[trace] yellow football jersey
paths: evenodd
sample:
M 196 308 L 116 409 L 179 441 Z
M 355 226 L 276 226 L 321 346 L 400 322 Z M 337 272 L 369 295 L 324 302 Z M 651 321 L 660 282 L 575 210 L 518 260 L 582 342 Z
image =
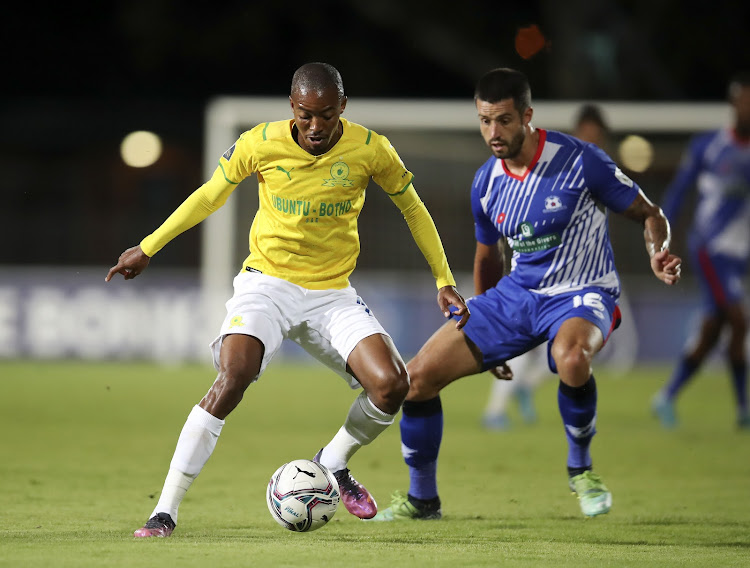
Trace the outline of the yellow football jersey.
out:
M 343 135 L 329 151 L 317 157 L 302 149 L 292 137 L 293 120 L 264 123 L 242 134 L 235 144 L 220 157 L 219 164 L 211 179 L 190 195 L 160 227 L 141 242 L 141 249 L 151 257 L 174 237 L 200 222 L 219 208 L 242 180 L 255 173 L 259 183 L 259 205 L 249 235 L 249 254 L 244 263 L 245 268 L 283 279 L 309 289 L 340 289 L 349 285 L 348 277 L 354 269 L 360 250 L 357 221 L 365 200 L 365 190 L 371 178 L 388 194 L 401 211 L 417 244 L 429 263 L 438 288 L 455 284 L 438 233 L 430 216 L 411 184 L 413 178 L 386 137 L 341 118 Z
M 250 254 L 245 261 L 246 266 L 310 289 L 342 288 L 348 285 L 348 278 L 355 267 L 360 248 L 357 221 L 365 200 L 365 190 L 371 177 L 388 194 L 396 194 L 405 190 L 412 180 L 412 174 L 407 170 L 387 138 L 342 118 L 343 134 L 336 144 L 324 154 L 315 156 L 302 149 L 292 137 L 293 119 L 262 124 L 242 134 L 237 142 L 220 159 L 220 165 L 228 182 L 238 183 L 255 172 L 259 183 L 259 206 L 249 234 Z

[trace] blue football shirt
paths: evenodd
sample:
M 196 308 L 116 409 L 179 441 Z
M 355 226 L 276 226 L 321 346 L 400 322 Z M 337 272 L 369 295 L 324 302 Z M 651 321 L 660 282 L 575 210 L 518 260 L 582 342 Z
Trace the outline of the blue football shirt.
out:
M 607 208 L 619 213 L 629 208 L 641 189 L 598 147 L 560 132 L 539 129 L 540 137 L 537 153 L 522 177 L 508 171 L 502 159 L 491 157 L 476 173 L 472 187 L 471 200 L 477 241 L 490 246 L 505 238 L 512 249 L 511 273 L 507 277 L 526 289 L 545 295 L 555 295 L 594 286 L 602 288 L 615 296 L 619 296 L 619 283 L 608 231 Z
M 674 179 L 665 193 L 663 209 L 669 220 L 674 223 L 689 189 L 697 187 L 698 199 L 689 238 L 693 247 L 705 247 L 709 253 L 723 255 L 746 263 L 750 257 L 750 142 L 739 140 L 731 129 L 726 128 L 693 137 L 686 151 Z

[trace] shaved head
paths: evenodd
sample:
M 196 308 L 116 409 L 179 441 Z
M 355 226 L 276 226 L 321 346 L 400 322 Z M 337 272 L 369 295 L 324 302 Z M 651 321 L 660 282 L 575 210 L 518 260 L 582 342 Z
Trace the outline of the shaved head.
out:
M 327 91 L 332 90 L 338 94 L 339 101 L 345 98 L 342 78 L 337 69 L 326 63 L 315 62 L 305 64 L 296 70 L 293 76 L 291 90 L 292 95 L 298 94 L 300 95 L 313 94 L 321 95 Z
M 290 103 L 294 116 L 293 136 L 302 149 L 314 155 L 320 155 L 328 151 L 342 137 L 343 129 L 340 117 L 346 106 L 347 99 L 344 94 L 343 83 L 339 73 L 332 65 L 316 62 L 303 65 L 294 74 L 291 87 Z

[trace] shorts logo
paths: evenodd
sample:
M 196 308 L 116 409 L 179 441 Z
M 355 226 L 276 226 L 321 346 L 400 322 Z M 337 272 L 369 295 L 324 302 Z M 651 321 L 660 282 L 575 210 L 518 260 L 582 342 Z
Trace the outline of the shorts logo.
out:
M 347 178 L 350 172 L 349 166 L 344 161 L 339 161 L 332 166 L 330 172 L 331 178 L 324 180 L 322 185 L 330 187 L 338 186 L 347 187 L 352 187 L 355 183 Z
M 567 208 L 562 202 L 558 196 L 550 196 L 545 199 L 545 206 L 544 213 L 556 212 Z
M 229 329 L 231 329 L 235 327 L 242 327 L 245 325 L 242 319 L 242 316 L 235 316 L 230 319 Z

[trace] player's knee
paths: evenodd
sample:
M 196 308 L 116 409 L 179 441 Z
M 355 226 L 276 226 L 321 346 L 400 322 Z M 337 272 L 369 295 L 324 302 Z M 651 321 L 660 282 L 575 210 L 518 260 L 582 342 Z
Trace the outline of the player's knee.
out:
M 235 396 L 241 396 L 252 382 L 257 374 L 255 370 L 246 365 L 235 363 L 222 364 L 216 381 L 221 387 L 221 392 L 226 395 Z
M 250 371 L 244 370 L 239 367 L 222 365 L 218 375 L 208 392 L 201 401 L 200 406 L 215 417 L 223 419 L 234 410 L 241 401 L 247 388 L 256 376 Z
M 571 346 L 552 348 L 552 354 L 560 376 L 564 382 L 573 386 L 579 386 L 585 382 L 591 374 L 591 354 L 580 345 L 575 344 Z
M 371 388 L 368 391 L 368 396 L 375 405 L 384 412 L 391 414 L 395 414 L 399 410 L 405 399 L 409 391 L 409 376 L 406 370 L 403 366 L 399 366 L 389 370 L 382 370 Z
M 431 375 L 428 371 L 427 366 L 422 363 L 423 360 L 418 356 L 408 362 L 407 367 L 409 379 L 409 400 L 424 400 L 426 397 L 431 398 L 437 394 L 430 396 L 434 390 L 429 383 L 429 379 Z

